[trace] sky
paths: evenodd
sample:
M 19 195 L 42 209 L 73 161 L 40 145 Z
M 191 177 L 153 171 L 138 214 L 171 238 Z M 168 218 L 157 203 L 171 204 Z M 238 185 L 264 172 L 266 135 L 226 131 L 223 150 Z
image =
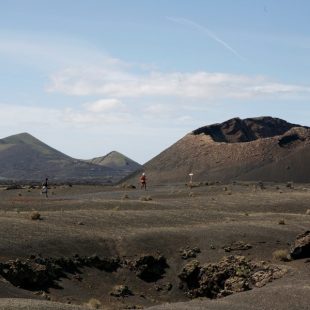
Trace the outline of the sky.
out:
M 304 0 L 80 0 L 0 0 L 0 138 L 23 132 L 27 132 L 53 147 L 75 158 L 87 159 L 103 155 L 116 150 L 143 164 L 196 128 L 238 117 L 275 116 L 291 122 L 310 126 L 310 1 Z

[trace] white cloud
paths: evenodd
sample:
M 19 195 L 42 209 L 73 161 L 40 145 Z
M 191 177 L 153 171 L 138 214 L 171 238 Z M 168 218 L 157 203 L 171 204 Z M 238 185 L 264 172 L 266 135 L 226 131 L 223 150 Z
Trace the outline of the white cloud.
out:
M 13 57 L 17 63 L 26 63 L 43 68 L 48 72 L 49 80 L 46 90 L 67 95 L 82 96 L 97 96 L 110 97 L 115 99 L 126 98 L 143 98 L 148 97 L 153 98 L 166 97 L 178 99 L 200 99 L 214 102 L 224 99 L 254 99 L 259 98 L 276 99 L 309 98 L 310 86 L 285 83 L 262 76 L 222 73 L 202 71 L 194 72 L 169 72 L 153 71 L 154 69 L 146 64 L 134 64 L 123 61 L 95 48 L 86 42 L 70 40 L 66 38 L 38 38 L 25 35 L 19 37 L 12 33 L 0 32 L 0 56 Z M 170 20 L 207 31 L 208 29 L 189 20 L 177 18 L 170 18 Z
M 174 112 L 175 107 L 170 105 L 160 104 L 152 104 L 148 106 L 147 106 L 144 110 L 145 113 L 154 115 L 159 116 L 168 115 L 172 112 Z
M 266 97 L 275 99 L 279 97 L 282 99 L 287 95 L 299 97 L 302 96 L 309 96 L 310 92 L 310 86 L 289 84 L 273 81 L 265 77 L 223 73 L 199 72 L 188 73 L 176 72 L 171 73 L 155 72 L 150 72 L 146 74 L 139 74 L 116 68 L 79 68 L 75 67 L 60 71 L 52 75 L 48 91 L 78 96 L 97 95 L 118 98 L 161 97 L 191 98 L 211 100 L 232 99 L 249 99 L 262 97 Z
M 121 102 L 121 101 L 117 99 L 112 98 L 110 99 L 101 99 L 94 102 L 92 102 L 84 104 L 84 108 L 85 107 L 87 111 L 96 113 L 100 112 L 104 112 L 119 109 L 124 107 L 124 106 Z

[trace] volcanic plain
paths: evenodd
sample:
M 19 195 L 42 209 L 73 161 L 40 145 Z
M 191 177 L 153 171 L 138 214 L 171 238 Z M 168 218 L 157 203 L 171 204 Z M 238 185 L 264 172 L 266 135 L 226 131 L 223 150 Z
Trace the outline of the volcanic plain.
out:
M 125 184 L 117 186 L 85 185 L 51 185 L 48 198 L 42 196 L 40 187 L 27 185 L 9 191 L 4 184 L 0 189 L 0 309 L 139 309 L 151 307 L 155 309 L 309 309 L 310 299 L 310 288 L 309 284 L 310 268 L 309 258 L 293 260 L 286 258 L 296 236 L 310 229 L 310 184 L 243 182 L 228 183 L 212 182 L 193 183 L 192 187 L 178 183 L 154 185 L 150 179 L 147 191 L 140 190 L 137 184 Z M 195 260 L 201 265 L 220 262 L 224 257 L 240 257 L 244 260 L 279 268 L 280 275 L 261 285 L 248 287 L 243 291 L 220 296 L 213 293 L 212 298 L 195 296 L 182 285 L 180 276 L 185 265 Z M 143 266 L 154 263 L 151 272 L 145 271 Z M 46 268 L 40 274 L 37 267 Z

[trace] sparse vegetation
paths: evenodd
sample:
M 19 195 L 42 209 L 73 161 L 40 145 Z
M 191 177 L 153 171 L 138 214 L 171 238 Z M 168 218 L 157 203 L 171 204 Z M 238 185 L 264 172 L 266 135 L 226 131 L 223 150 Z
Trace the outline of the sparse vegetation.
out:
M 136 189 L 136 186 L 134 185 L 125 183 L 124 185 L 123 183 L 121 187 L 125 189 Z
M 287 182 L 286 187 L 289 188 L 293 189 L 294 187 L 293 182 Z
M 288 261 L 290 260 L 289 255 L 287 250 L 279 249 L 281 250 L 277 250 L 272 253 L 273 259 L 283 261 Z
M 142 196 L 141 198 L 140 196 L 140 201 L 149 201 L 153 200 L 151 196 Z
M 39 212 L 38 211 L 34 211 L 32 212 L 31 212 L 30 216 L 31 220 L 40 220 L 41 218 L 41 216 Z
M 92 298 L 88 301 L 87 306 L 90 307 L 92 309 L 100 309 L 102 307 L 102 303 L 97 299 L 96 298 Z

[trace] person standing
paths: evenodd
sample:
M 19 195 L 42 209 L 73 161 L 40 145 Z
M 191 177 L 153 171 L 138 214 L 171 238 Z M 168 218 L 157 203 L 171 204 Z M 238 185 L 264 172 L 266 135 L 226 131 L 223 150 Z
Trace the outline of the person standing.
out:
M 146 191 L 146 176 L 144 172 L 143 172 L 140 178 L 141 188 L 142 190 L 144 188 Z
M 42 184 L 42 194 L 45 194 L 46 198 L 48 198 L 48 178 L 46 178 L 44 182 Z

